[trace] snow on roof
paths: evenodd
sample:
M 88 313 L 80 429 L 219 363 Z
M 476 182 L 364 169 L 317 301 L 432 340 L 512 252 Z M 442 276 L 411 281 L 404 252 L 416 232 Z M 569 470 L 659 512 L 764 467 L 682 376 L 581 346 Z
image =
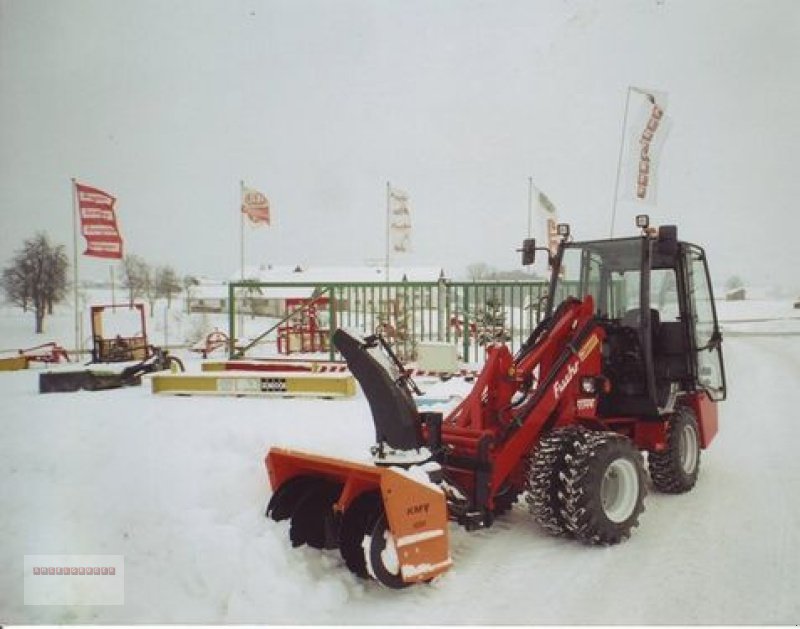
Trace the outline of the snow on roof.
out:
M 228 281 L 241 281 L 242 276 L 247 280 L 269 283 L 289 284 L 310 283 L 321 285 L 328 283 L 363 283 L 384 281 L 386 268 L 369 266 L 313 267 L 303 267 L 299 265 L 282 265 L 265 267 L 246 266 L 243 273 L 238 271 L 230 277 Z M 389 281 L 396 282 L 404 281 L 413 282 L 436 282 L 445 276 L 443 269 L 431 266 L 421 267 L 389 267 Z M 200 284 L 190 289 L 193 299 L 226 299 L 228 295 L 228 287 L 226 282 L 216 282 L 204 278 Z M 279 287 L 261 288 L 257 295 L 263 298 L 281 299 L 292 298 L 307 298 L 312 295 L 313 287 Z
M 367 266 L 345 266 L 307 267 L 299 265 L 279 266 L 264 267 L 245 266 L 243 274 L 240 270 L 229 279 L 236 282 L 242 278 L 264 282 L 285 283 L 301 283 L 310 282 L 322 284 L 333 282 L 339 283 L 380 282 L 385 281 L 386 274 L 384 267 Z M 403 281 L 416 282 L 435 282 L 445 276 L 444 271 L 441 267 L 428 266 L 412 267 L 398 267 L 389 268 L 388 280 L 395 282 Z

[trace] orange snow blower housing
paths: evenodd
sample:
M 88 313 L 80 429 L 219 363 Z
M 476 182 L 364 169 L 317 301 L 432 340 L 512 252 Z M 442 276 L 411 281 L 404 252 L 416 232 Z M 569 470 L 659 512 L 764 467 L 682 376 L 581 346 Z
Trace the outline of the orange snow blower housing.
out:
M 709 446 L 717 431 L 717 402 L 724 399 L 726 389 L 721 343 L 705 255 L 701 247 L 678 241 L 675 227 L 649 228 L 646 216 L 636 218 L 644 233 L 639 237 L 572 243 L 567 226 L 558 226 L 563 240 L 551 262 L 550 303 L 545 316 L 514 356 L 500 343 L 488 345 L 486 362 L 469 395 L 448 415 L 418 412 L 411 393 L 420 393 L 387 344 L 378 336 L 361 339 L 337 329 L 333 341 L 363 388 L 377 429 L 372 465 L 273 448 L 265 458 L 273 493 L 266 514 L 276 520 L 291 519 L 291 543 L 339 549 L 347 567 L 360 576 L 373 578 L 392 588 L 435 578 L 451 565 L 447 521 L 452 520 L 470 530 L 487 527 L 523 495 L 534 518 L 546 531 L 591 544 L 616 544 L 629 536 L 645 506 L 645 451 L 650 478 L 656 490 L 673 493 L 689 492 L 698 478 L 701 450 Z M 532 264 L 537 248 L 533 239 L 523 242 L 523 263 Z

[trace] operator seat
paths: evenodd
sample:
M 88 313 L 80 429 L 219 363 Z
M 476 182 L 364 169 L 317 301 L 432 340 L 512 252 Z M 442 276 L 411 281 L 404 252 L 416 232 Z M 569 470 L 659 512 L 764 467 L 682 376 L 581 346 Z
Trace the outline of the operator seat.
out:
M 621 325 L 627 327 L 639 330 L 641 325 L 641 308 L 635 308 L 627 311 L 622 318 Z M 651 329 L 652 347 L 656 348 L 656 341 L 659 337 L 660 325 L 660 315 L 658 310 L 650 308 L 650 313 Z
M 641 308 L 634 308 L 626 312 L 617 326 L 609 329 L 609 353 L 606 358 L 612 382 L 611 394 L 602 397 L 600 405 L 600 413 L 606 415 L 620 414 L 633 416 L 658 417 L 657 407 L 650 398 L 647 392 L 646 367 L 641 333 Z M 661 325 L 659 311 L 650 308 L 651 326 L 651 346 L 655 354 Z

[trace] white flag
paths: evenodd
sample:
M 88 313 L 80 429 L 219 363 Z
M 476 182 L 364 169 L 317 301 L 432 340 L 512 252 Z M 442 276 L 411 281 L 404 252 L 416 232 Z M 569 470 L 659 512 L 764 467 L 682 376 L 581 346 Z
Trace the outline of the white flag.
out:
M 547 237 L 547 246 L 553 256 L 557 253 L 558 246 L 561 240 L 557 233 L 557 219 L 556 208 L 552 201 L 548 198 L 546 194 L 537 188 L 537 196 L 538 206 L 540 210 L 540 215 L 544 217 Z
M 658 91 L 632 87 L 633 98 L 638 103 L 626 129 L 627 145 L 627 154 L 623 162 L 624 170 L 622 177 L 624 187 L 623 198 L 654 206 L 657 200 L 658 166 L 661 151 L 672 121 L 666 114 L 667 93 Z
M 389 211 L 391 246 L 392 250 L 397 253 L 403 253 L 411 251 L 411 230 L 410 211 L 407 192 L 389 187 Z

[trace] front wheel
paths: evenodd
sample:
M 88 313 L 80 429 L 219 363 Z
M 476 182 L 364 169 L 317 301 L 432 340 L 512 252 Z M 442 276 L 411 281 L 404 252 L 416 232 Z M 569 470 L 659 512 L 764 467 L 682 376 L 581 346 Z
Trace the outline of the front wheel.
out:
M 678 409 L 668 422 L 667 427 L 667 447 L 663 452 L 648 452 L 648 465 L 651 478 L 656 489 L 665 493 L 684 493 L 690 491 L 696 483 L 699 473 L 701 449 L 698 424 L 694 414 L 690 409 L 683 407 Z
M 575 445 L 574 455 L 570 458 L 563 482 L 562 497 L 562 513 L 566 531 L 582 542 L 593 544 L 616 544 L 628 538 L 632 529 L 637 526 L 639 516 L 644 509 L 645 479 L 642 456 L 629 438 L 613 432 L 595 432 L 587 431 Z

